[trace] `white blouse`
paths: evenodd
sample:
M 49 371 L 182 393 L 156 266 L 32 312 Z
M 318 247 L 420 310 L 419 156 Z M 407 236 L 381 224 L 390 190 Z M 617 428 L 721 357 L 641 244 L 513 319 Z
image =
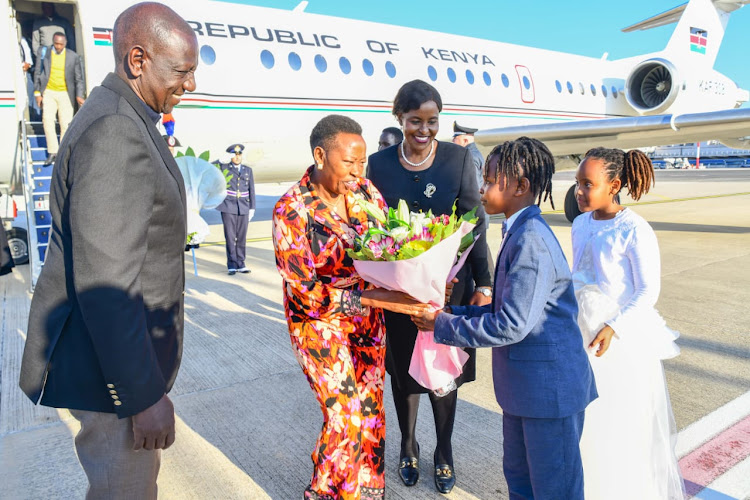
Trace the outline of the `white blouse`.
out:
M 606 322 L 618 335 L 631 326 L 638 325 L 639 319 L 650 315 L 654 310 L 660 291 L 660 256 L 658 244 L 654 231 L 645 219 L 626 207 L 610 220 L 594 220 L 590 211 L 576 218 L 572 227 L 573 261 L 573 279 L 576 290 L 586 285 L 597 285 L 602 293 L 618 303 L 620 312 Z

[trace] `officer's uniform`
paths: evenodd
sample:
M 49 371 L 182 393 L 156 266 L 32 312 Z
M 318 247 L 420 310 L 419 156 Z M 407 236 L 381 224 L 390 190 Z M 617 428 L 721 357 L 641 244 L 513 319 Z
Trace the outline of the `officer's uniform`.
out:
M 217 208 L 221 213 L 224 229 L 226 244 L 228 274 L 232 275 L 237 272 L 246 273 L 251 272 L 245 265 L 247 229 L 249 219 L 254 212 L 256 204 L 254 181 L 252 169 L 244 164 L 236 165 L 231 162 L 224 164 L 220 164 L 220 168 L 226 175 L 227 171 L 231 175 L 228 180 L 227 198 Z M 234 144 L 228 148 L 227 152 L 234 154 L 242 153 L 244 146 L 240 144 Z
M 475 170 L 477 182 L 477 189 L 481 189 L 484 183 L 484 167 L 485 159 L 474 142 L 470 142 L 465 148 L 470 152 Z M 461 126 L 454 121 L 453 128 L 454 133 L 453 138 L 464 134 L 473 136 L 478 129 Z M 494 264 L 492 259 L 492 255 L 488 246 L 487 256 L 488 264 L 491 273 L 494 277 Z M 487 297 L 491 296 L 491 289 L 484 287 L 475 289 Z M 490 220 L 488 214 L 485 214 L 485 227 L 489 229 Z
M 485 159 L 475 144 L 473 142 L 465 146 L 471 153 L 474 166 L 476 171 L 478 188 L 481 188 L 483 184 L 483 171 Z M 453 128 L 454 133 L 453 136 L 454 138 L 460 135 L 469 135 L 473 136 L 478 129 L 461 126 L 454 121 Z

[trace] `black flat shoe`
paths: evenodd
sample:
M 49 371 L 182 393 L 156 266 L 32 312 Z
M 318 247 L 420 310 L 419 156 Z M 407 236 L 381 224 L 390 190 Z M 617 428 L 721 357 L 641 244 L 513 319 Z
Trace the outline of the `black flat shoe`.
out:
M 402 457 L 398 469 L 398 474 L 405 486 L 410 487 L 416 485 L 419 479 L 419 461 L 418 457 Z
M 434 478 L 436 487 L 439 492 L 443 494 L 447 494 L 451 492 L 456 482 L 455 473 L 453 467 L 448 464 L 435 464 L 435 473 Z
M 417 443 L 417 457 L 401 457 L 398 470 L 399 476 L 404 484 L 408 487 L 413 486 L 419 481 L 419 446 Z

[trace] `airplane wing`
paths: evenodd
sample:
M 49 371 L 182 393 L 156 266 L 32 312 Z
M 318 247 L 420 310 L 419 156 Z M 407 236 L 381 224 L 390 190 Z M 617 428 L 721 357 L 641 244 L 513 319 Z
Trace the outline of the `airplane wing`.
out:
M 739 108 L 730 110 L 677 115 L 660 115 L 577 121 L 552 124 L 543 124 L 481 130 L 475 133 L 475 141 L 485 155 L 497 144 L 523 136 L 533 137 L 544 142 L 555 156 L 560 156 L 584 153 L 593 147 L 605 147 L 625 149 L 711 140 L 717 140 L 730 147 L 739 148 L 750 148 L 750 108 Z
M 642 21 L 622 29 L 621 32 L 631 32 L 639 30 L 645 30 L 670 24 L 678 21 L 686 7 L 687 3 L 684 4 Z M 750 0 L 713 0 L 714 6 L 726 13 L 732 12 L 749 3 Z

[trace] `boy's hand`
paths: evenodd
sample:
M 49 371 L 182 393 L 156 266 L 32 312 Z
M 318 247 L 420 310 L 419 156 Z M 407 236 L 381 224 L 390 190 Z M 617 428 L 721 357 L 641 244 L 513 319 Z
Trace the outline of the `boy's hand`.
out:
M 434 331 L 435 320 L 437 315 L 442 312 L 442 310 L 438 310 L 433 312 L 429 311 L 416 315 L 411 316 L 411 319 L 417 327 L 419 331 Z
M 600 330 L 594 340 L 590 343 L 589 348 L 594 349 L 595 355 L 600 358 L 608 349 L 610 345 L 612 337 L 615 333 L 613 329 L 608 325 Z

